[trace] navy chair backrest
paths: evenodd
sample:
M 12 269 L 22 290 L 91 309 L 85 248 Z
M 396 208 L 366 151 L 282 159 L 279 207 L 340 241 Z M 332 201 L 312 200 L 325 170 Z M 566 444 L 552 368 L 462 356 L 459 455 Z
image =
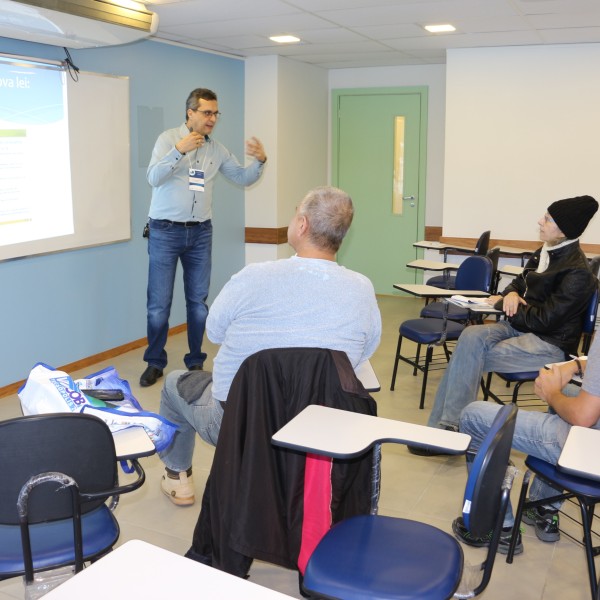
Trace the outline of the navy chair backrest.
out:
M 483 256 L 488 253 L 491 231 L 487 231 L 483 232 L 477 242 L 474 250 L 474 254 Z
M 597 314 L 598 310 L 599 292 L 598 283 L 595 287 L 594 292 L 591 298 L 585 315 L 585 319 L 582 332 L 585 334 L 592 334 L 595 330 Z
M 81 492 L 94 492 L 112 489 L 118 482 L 114 441 L 107 424 L 94 416 L 77 413 L 49 413 L 11 419 L 0 423 L 0 485 L 2 489 L 0 496 L 0 524 L 18 525 L 17 499 L 21 488 L 31 476 L 47 472 L 61 472 L 75 479 Z M 55 483 L 45 483 L 35 488 L 30 498 L 29 509 L 29 522 L 33 523 L 70 518 L 72 509 L 70 493 L 56 493 L 60 485 Z M 104 498 L 84 503 L 82 513 L 88 512 L 103 503 Z
M 512 403 L 502 406 L 499 410 L 470 467 L 463 503 L 463 518 L 465 525 L 474 537 L 483 537 L 493 529 L 500 508 L 502 492 L 502 486 L 509 461 L 518 407 Z
M 590 268 L 593 274 L 597 277 L 599 276 L 600 266 L 600 255 L 593 257 L 589 262 Z
M 455 288 L 459 290 L 477 290 L 489 292 L 491 287 L 493 267 L 492 262 L 487 256 L 472 256 L 465 259 L 457 270 Z

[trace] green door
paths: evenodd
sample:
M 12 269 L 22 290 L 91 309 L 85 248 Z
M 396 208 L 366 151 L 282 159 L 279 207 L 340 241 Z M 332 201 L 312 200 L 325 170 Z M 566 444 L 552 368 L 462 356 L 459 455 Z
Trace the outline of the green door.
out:
M 351 194 L 355 207 L 354 222 L 337 256 L 340 264 L 366 275 L 372 280 L 377 294 L 393 294 L 393 282 L 415 282 L 418 273 L 406 267 L 406 263 L 416 258 L 418 251 L 411 245 L 424 236 L 425 156 L 427 90 L 423 88 L 339 90 L 333 92 L 334 107 L 333 158 L 333 183 Z M 392 202 L 395 193 L 395 209 Z

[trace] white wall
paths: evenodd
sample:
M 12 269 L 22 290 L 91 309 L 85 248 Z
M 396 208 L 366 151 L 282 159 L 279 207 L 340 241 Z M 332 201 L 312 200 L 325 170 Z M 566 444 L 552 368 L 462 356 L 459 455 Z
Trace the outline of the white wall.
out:
M 329 71 L 329 89 L 352 88 L 373 88 L 415 86 L 425 86 L 429 87 L 428 100 L 427 170 L 426 187 L 426 207 L 425 222 L 427 226 L 442 226 L 443 187 L 444 173 L 444 146 L 446 65 L 427 65 L 425 66 L 413 66 L 343 69 L 337 69 Z M 368 129 L 370 119 L 365 115 L 363 126 Z
M 329 100 L 326 70 L 281 57 L 267 56 L 246 59 L 245 82 L 246 114 L 246 134 L 259 136 L 265 145 L 268 160 L 263 182 L 246 193 L 246 227 L 286 227 L 299 201 L 310 188 L 328 183 L 328 158 Z M 246 244 L 246 263 L 287 257 L 293 253 L 289 245 Z
M 447 84 L 444 213 L 443 225 L 444 235 L 476 237 L 485 229 L 491 228 L 493 237 L 501 239 L 536 240 L 538 235 L 536 223 L 550 203 L 557 199 L 588 194 L 600 199 L 599 157 L 600 121 L 600 44 L 567 45 L 449 50 L 447 61 Z M 583 242 L 600 243 L 600 217 L 596 217 L 582 238 Z

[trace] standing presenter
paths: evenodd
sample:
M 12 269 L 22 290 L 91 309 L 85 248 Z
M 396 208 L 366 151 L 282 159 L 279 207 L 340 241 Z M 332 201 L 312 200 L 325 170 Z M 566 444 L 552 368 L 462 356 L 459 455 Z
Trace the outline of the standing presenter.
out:
M 152 386 L 162 375 L 167 363 L 166 346 L 177 262 L 182 261 L 189 350 L 183 361 L 189 370 L 202 370 L 206 355 L 201 348 L 208 311 L 206 300 L 208 295 L 211 271 L 212 227 L 212 194 L 214 179 L 219 172 L 236 184 L 248 186 L 260 179 L 267 158 L 262 143 L 254 137 L 246 142 L 246 153 L 255 159 L 249 166 L 242 167 L 234 155 L 211 136 L 219 116 L 217 95 L 209 89 L 197 88 L 190 93 L 186 102 L 186 120 L 182 126 L 164 131 L 156 140 L 146 178 L 153 189 L 147 229 L 149 262 L 147 297 L 147 330 L 148 346 L 143 356 L 147 366 L 140 379 L 140 386 Z

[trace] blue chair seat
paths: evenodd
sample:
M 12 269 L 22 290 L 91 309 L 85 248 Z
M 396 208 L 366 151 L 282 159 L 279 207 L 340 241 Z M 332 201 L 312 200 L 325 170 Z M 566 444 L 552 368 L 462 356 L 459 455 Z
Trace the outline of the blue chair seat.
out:
M 464 329 L 466 325 L 444 319 L 430 319 L 421 318 L 404 321 L 399 328 L 399 335 L 390 389 L 394 390 L 399 360 L 405 362 L 413 367 L 413 376 L 420 370 L 423 374 L 423 380 L 419 407 L 423 409 L 428 375 L 433 356 L 433 349 L 435 345 L 443 346 L 447 361 L 450 354 L 446 346 L 446 341 L 456 341 Z M 414 358 L 403 356 L 401 352 L 402 341 L 405 338 L 417 344 L 417 352 Z M 420 364 L 420 353 L 422 345 L 426 345 L 427 349 L 424 363 Z
M 447 320 L 466 323 L 470 320 L 471 314 L 468 309 L 450 303 L 447 308 Z M 443 318 L 445 309 L 443 302 L 431 302 L 423 307 L 420 313 L 420 317 L 425 318 L 434 318 L 438 319 Z
M 440 341 L 442 330 L 442 321 L 431 319 L 410 319 L 402 323 L 399 330 L 401 336 L 409 339 L 414 342 L 421 344 L 432 344 Z M 464 326 L 456 322 L 448 321 L 446 325 L 446 340 L 457 340 L 464 329 Z
M 456 275 L 439 275 L 429 278 L 426 282 L 426 284 L 442 289 L 457 289 L 456 280 Z
M 506 381 L 511 383 L 531 381 L 536 379 L 539 373 L 539 369 L 535 371 L 522 372 L 506 373 L 496 372 L 496 374 Z
M 554 465 L 533 456 L 528 456 L 525 461 L 525 465 L 536 473 L 556 486 L 568 491 L 568 492 L 592 498 L 600 499 L 600 482 L 569 474 L 560 470 Z
M 34 569 L 42 570 L 75 563 L 72 520 L 61 520 L 30 525 L 30 532 Z M 108 507 L 104 505 L 82 516 L 83 548 L 84 561 L 94 558 L 110 549 L 119 538 L 119 526 Z M 22 574 L 25 568 L 23 558 L 20 529 L 14 526 L 0 525 L 0 572 L 4 578 Z
M 318 589 L 320 595 L 347 600 L 370 599 L 431 599 L 450 598 L 459 585 L 463 568 L 463 551 L 458 542 L 450 535 L 425 523 L 383 516 L 362 515 L 348 519 L 334 526 L 321 541 L 312 555 L 304 576 L 304 586 L 308 589 Z M 436 569 L 430 569 L 432 564 L 436 565 Z

